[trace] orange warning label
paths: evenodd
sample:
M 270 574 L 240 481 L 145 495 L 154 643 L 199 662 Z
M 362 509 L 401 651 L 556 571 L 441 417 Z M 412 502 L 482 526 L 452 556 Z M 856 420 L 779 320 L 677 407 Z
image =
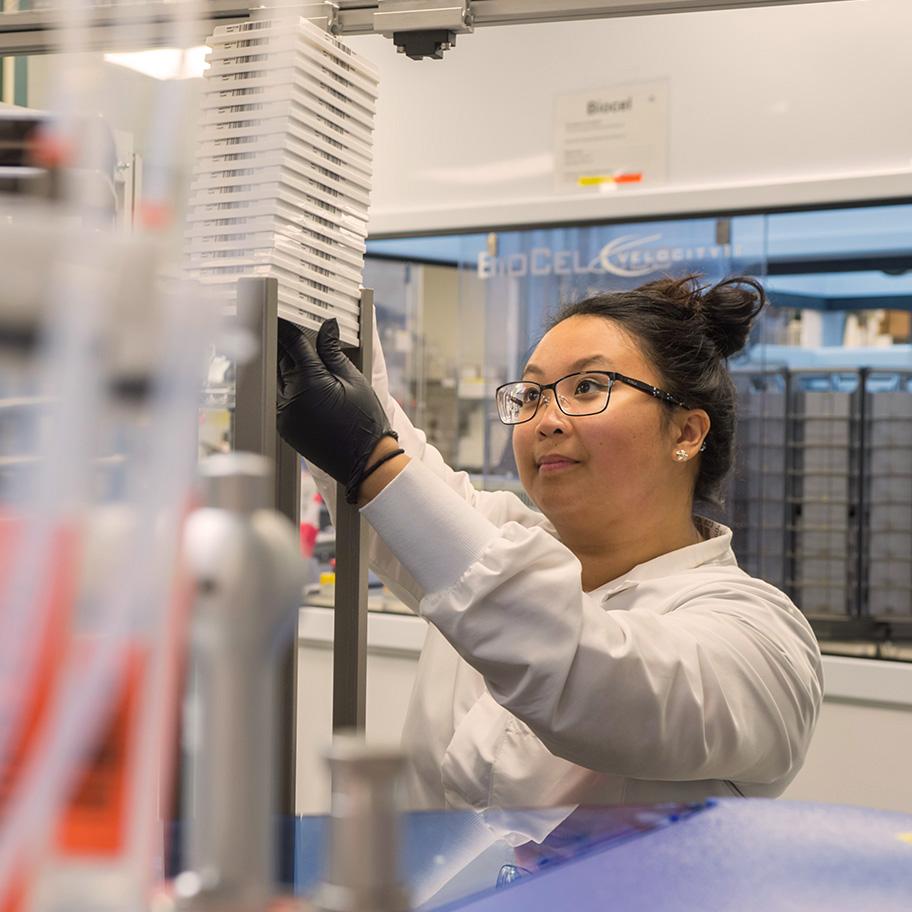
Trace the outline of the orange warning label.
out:
M 97 742 L 97 747 L 90 757 L 79 777 L 72 797 L 60 820 L 57 836 L 57 849 L 63 854 L 117 855 L 122 849 L 126 839 L 127 812 L 132 765 L 136 760 L 131 749 L 135 741 L 131 728 L 138 720 L 137 704 L 140 698 L 146 658 L 134 649 L 129 656 L 124 669 L 119 694 Z

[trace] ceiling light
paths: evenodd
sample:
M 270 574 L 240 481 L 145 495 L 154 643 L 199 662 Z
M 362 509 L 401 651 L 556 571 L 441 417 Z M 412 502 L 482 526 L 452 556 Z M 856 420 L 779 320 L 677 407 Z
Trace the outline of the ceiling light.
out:
M 105 62 L 124 67 L 158 80 L 197 78 L 202 76 L 209 65 L 206 59 L 210 49 L 206 46 L 188 47 L 184 53 L 178 48 L 159 48 L 127 53 L 110 53 L 104 55 Z

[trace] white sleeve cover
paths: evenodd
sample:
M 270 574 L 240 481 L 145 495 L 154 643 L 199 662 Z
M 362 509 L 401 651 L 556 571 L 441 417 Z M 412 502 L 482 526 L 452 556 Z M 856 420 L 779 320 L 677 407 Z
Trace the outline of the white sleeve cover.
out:
M 456 583 L 468 567 L 478 559 L 486 547 L 498 534 L 498 528 L 445 485 L 421 462 L 411 461 L 361 512 L 391 550 L 407 568 L 425 593 Z M 425 531 L 428 527 L 434 531 L 429 536 Z
M 530 727 L 552 753 L 588 768 L 639 779 L 674 780 L 724 779 L 750 783 L 784 783 L 800 768 L 816 719 L 822 691 L 818 648 L 807 623 L 783 593 L 731 566 L 707 565 L 637 584 L 634 607 L 619 611 L 582 591 L 580 564 L 572 553 L 545 530 L 508 523 L 496 529 L 420 466 L 411 464 L 362 511 L 427 594 L 420 602 L 420 614 L 435 625 L 465 660 L 482 674 L 494 699 Z

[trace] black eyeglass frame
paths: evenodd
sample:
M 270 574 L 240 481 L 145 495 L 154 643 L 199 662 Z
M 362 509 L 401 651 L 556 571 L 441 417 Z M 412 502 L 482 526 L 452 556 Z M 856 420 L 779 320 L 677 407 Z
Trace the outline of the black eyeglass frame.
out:
M 533 412 L 528 418 L 515 422 L 505 422 L 498 408 L 498 419 L 506 426 L 514 426 L 530 421 L 536 416 L 542 401 L 541 396 L 546 390 L 553 390 L 554 399 L 562 413 L 570 417 L 587 417 L 605 412 L 610 401 L 611 388 L 615 382 L 620 382 L 670 404 L 687 409 L 691 407 L 678 398 L 667 392 L 640 380 L 623 375 L 615 371 L 594 370 L 572 372 L 548 384 L 542 384 L 529 380 L 511 381 L 500 386 L 495 391 L 495 404 L 501 390 L 519 383 L 525 383 L 537 386 L 540 392 L 540 397 Z M 576 415 L 569 413 L 563 408 L 556 390 L 557 385 L 574 376 L 593 375 L 607 376 L 611 382 L 604 406 L 597 411 Z

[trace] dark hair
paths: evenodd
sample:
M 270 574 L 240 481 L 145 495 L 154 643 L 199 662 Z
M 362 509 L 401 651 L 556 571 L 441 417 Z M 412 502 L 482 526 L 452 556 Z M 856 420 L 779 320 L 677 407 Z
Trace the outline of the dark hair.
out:
M 755 279 L 742 276 L 731 277 L 714 285 L 703 285 L 698 274 L 680 278 L 666 277 L 627 291 L 601 293 L 563 306 L 548 325 L 548 330 L 572 316 L 591 315 L 612 320 L 632 336 L 660 374 L 662 388 L 687 403 L 690 408 L 703 408 L 709 415 L 711 426 L 701 458 L 694 494 L 695 499 L 720 506 L 722 485 L 733 464 L 736 417 L 736 393 L 728 370 L 727 359 L 743 348 L 753 322 L 765 303 L 764 289 Z

